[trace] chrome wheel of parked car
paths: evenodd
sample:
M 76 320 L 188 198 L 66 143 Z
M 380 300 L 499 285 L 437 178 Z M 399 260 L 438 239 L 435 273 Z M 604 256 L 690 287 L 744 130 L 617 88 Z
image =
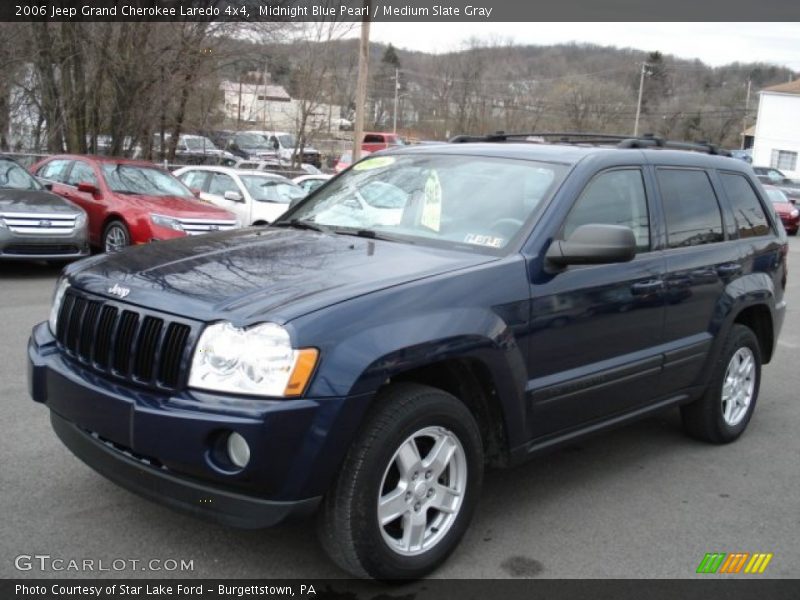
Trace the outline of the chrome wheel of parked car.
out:
M 467 481 L 467 470 L 466 457 L 461 443 L 454 433 L 442 427 L 426 427 L 410 436 L 396 451 L 385 471 L 380 486 L 377 516 L 383 539 L 393 551 L 406 556 L 415 556 L 432 548 L 447 534 L 458 515 L 466 489 Z
M 747 412 L 754 394 L 755 386 L 755 358 L 752 351 L 745 346 L 736 351 L 728 364 L 722 391 L 722 412 L 723 418 L 728 425 L 734 426 L 741 422 Z
M 117 252 L 130 245 L 130 237 L 125 225 L 115 220 L 106 227 L 104 235 L 104 251 L 108 253 Z

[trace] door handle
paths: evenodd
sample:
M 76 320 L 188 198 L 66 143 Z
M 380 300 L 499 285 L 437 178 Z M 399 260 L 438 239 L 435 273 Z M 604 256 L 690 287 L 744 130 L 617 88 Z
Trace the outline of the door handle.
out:
M 737 275 L 742 272 L 742 266 L 738 263 L 726 263 L 728 264 L 718 265 L 717 270 L 718 275 L 723 277 Z
M 646 295 L 660 291 L 663 287 L 663 280 L 650 280 L 647 281 L 636 283 L 631 286 L 631 291 L 633 295 Z

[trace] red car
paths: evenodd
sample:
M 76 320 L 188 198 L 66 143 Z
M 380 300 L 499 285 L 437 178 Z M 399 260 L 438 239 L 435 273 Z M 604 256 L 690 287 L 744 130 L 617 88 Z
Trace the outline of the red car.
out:
M 397 134 L 378 132 L 365 132 L 363 137 L 361 146 L 363 151 L 374 152 L 391 148 L 406 145 L 403 141 Z
M 764 188 L 787 233 L 791 235 L 796 235 L 800 226 L 800 211 L 792 201 L 790 201 L 783 191 L 774 186 L 764 184 Z
M 151 163 L 106 157 L 75 155 L 56 155 L 37 163 L 30 168 L 32 173 L 52 186 L 52 191 L 79 205 L 88 213 L 89 243 L 108 252 L 117 251 L 129 245 L 146 243 L 214 231 L 234 229 L 239 226 L 235 214 L 201 201 L 173 175 Z

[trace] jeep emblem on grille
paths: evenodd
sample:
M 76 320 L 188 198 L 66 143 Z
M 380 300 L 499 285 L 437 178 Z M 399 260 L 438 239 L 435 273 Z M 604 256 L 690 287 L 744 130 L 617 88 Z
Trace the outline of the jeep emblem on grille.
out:
M 49 220 L 40 220 L 39 223 L 39 227 L 44 228 L 48 228 L 52 226 L 52 222 Z
M 218 231 L 219 229 L 219 225 L 213 224 L 212 224 L 208 226 L 208 229 L 211 231 Z
M 115 295 L 123 299 L 129 295 L 131 289 L 123 287 L 118 284 L 113 284 L 115 285 L 107 289 L 108 293 Z

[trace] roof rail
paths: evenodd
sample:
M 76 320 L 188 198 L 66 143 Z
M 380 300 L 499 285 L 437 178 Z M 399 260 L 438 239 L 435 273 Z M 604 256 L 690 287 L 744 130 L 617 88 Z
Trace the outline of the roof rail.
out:
M 730 152 L 706 141 L 688 142 L 667 140 L 652 134 L 644 134 L 640 136 L 633 136 L 599 133 L 569 132 L 549 132 L 507 133 L 503 131 L 498 131 L 484 136 L 460 135 L 450 138 L 449 143 L 468 143 L 517 141 L 533 143 L 577 144 L 592 145 L 610 145 L 614 147 L 623 149 L 638 148 L 655 148 L 674 149 L 701 152 L 713 155 L 731 156 Z

